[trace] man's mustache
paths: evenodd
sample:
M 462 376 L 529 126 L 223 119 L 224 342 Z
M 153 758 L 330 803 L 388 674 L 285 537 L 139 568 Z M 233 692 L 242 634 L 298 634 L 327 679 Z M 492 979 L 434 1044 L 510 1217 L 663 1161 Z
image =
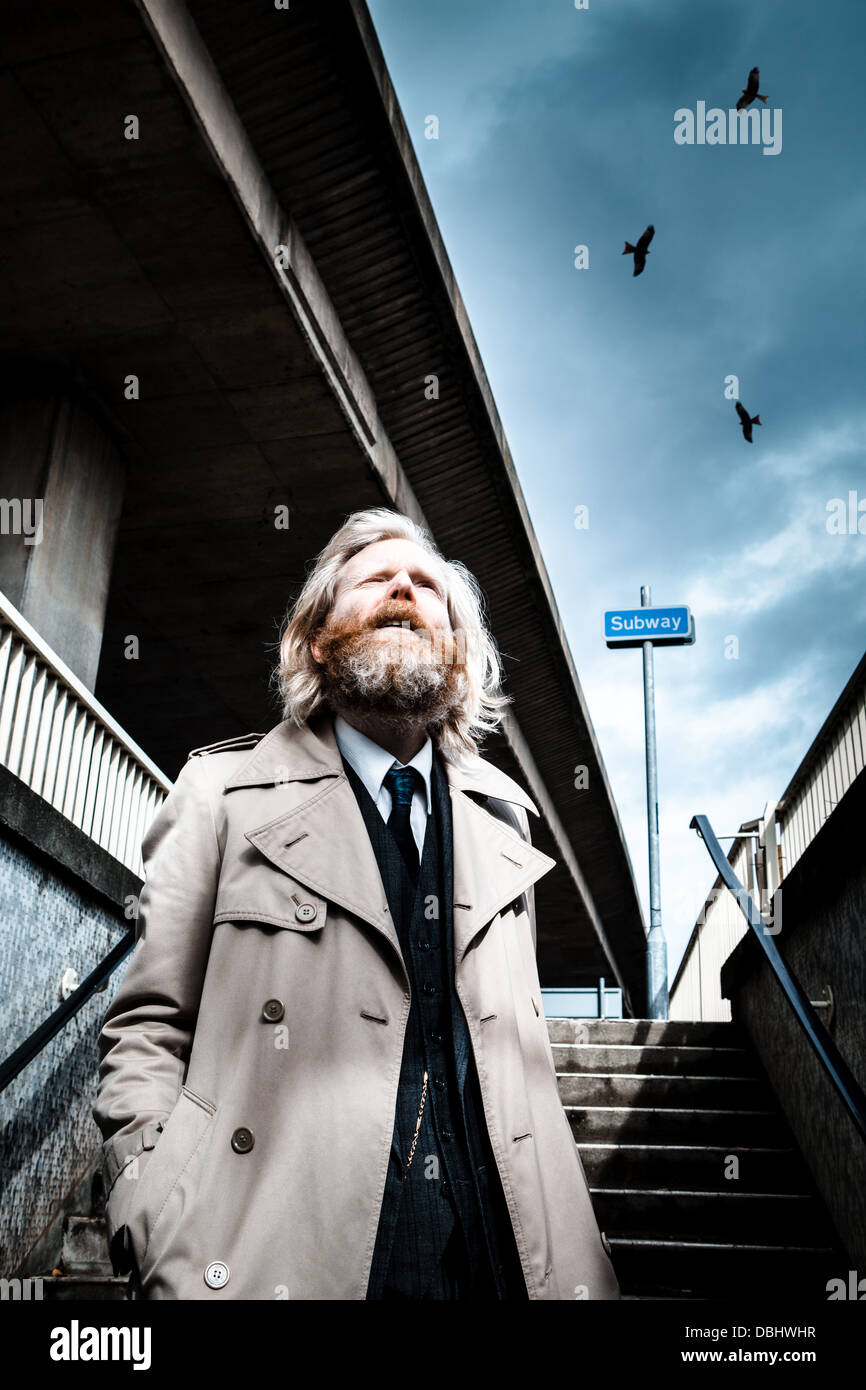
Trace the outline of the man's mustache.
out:
M 342 659 L 349 653 L 368 649 L 367 635 L 389 625 L 407 625 L 427 648 L 428 659 L 440 665 L 462 669 L 466 666 L 468 654 L 463 632 L 449 628 L 428 627 L 416 608 L 402 600 L 388 600 L 364 617 L 353 615 L 338 621 L 328 621 L 313 634 L 320 646 L 327 669 L 333 661 Z M 396 638 L 393 644 L 378 642 L 373 645 L 379 658 L 401 662 L 410 655 L 413 645 Z
M 337 625 L 337 630 L 343 635 L 373 631 L 385 626 L 397 624 L 410 626 L 411 630 L 431 635 L 430 630 L 412 605 L 398 600 L 387 600 L 364 619 L 347 621 Z M 330 627 L 330 631 L 334 631 L 335 627 Z

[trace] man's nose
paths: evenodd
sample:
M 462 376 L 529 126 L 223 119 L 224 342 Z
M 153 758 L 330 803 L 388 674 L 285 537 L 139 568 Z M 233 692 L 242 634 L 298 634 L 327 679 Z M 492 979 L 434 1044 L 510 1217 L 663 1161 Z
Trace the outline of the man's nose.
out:
M 395 574 L 390 584 L 388 594 L 389 598 L 414 598 L 414 592 L 412 582 L 408 572 L 404 569 Z

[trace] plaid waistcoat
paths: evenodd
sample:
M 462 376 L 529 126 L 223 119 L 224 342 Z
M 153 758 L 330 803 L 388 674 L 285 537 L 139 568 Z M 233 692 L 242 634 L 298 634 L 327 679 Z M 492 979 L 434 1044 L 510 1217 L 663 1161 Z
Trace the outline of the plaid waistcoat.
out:
M 379 1299 L 386 1284 L 390 1293 L 412 1299 L 440 1296 L 441 1256 L 457 1221 L 461 1224 L 475 1297 L 526 1298 L 526 1287 L 487 1130 L 468 1027 L 454 984 L 453 929 L 453 861 L 450 792 L 438 754 L 434 753 L 431 783 L 432 799 L 417 882 L 414 886 L 392 833 L 354 769 L 343 761 L 370 836 L 409 977 L 412 998 L 404 1043 L 391 1152 L 366 1298 Z M 401 1176 L 411 1148 L 426 1069 L 428 1073 L 427 1096 L 413 1160 L 405 1182 Z

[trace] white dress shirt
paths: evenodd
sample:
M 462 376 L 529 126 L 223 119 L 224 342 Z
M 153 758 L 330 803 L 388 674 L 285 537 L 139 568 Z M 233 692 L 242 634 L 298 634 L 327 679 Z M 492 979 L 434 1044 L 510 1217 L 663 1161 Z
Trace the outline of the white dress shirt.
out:
M 423 788 L 416 783 L 410 810 L 410 824 L 421 860 L 428 817 L 432 810 L 432 789 L 431 785 L 433 746 L 429 737 L 416 755 L 405 766 L 389 752 L 337 715 L 334 720 L 334 732 L 340 752 L 357 774 L 386 822 L 392 810 L 392 796 L 383 778 L 392 767 L 412 766 L 419 771 L 423 779 Z

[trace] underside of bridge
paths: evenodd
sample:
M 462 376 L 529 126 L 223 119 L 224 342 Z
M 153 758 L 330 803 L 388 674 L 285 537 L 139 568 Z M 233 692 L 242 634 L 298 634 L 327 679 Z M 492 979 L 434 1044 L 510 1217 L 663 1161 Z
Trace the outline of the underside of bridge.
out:
M 389 504 L 427 523 L 444 553 L 469 565 L 485 592 L 513 703 L 507 724 L 484 753 L 526 787 L 542 814 L 531 822 L 535 844 L 559 862 L 536 887 L 542 984 L 619 983 L 631 1013 L 645 1008 L 644 931 L 632 870 L 599 749 L 486 376 L 366 7 L 352 0 L 323 4 L 293 0 L 289 11 L 245 0 L 92 0 L 78 5 L 15 0 L 4 8 L 0 135 L 6 192 L 0 212 L 0 255 L 3 267 L 2 378 L 8 402 L 73 400 L 117 451 L 126 475 L 113 536 L 95 695 L 171 778 L 192 747 L 278 722 L 267 684 L 280 620 L 313 557 L 352 509 Z M 287 508 L 288 529 L 274 526 L 277 508 Z M 583 765 L 589 785 L 575 787 L 575 768 Z

